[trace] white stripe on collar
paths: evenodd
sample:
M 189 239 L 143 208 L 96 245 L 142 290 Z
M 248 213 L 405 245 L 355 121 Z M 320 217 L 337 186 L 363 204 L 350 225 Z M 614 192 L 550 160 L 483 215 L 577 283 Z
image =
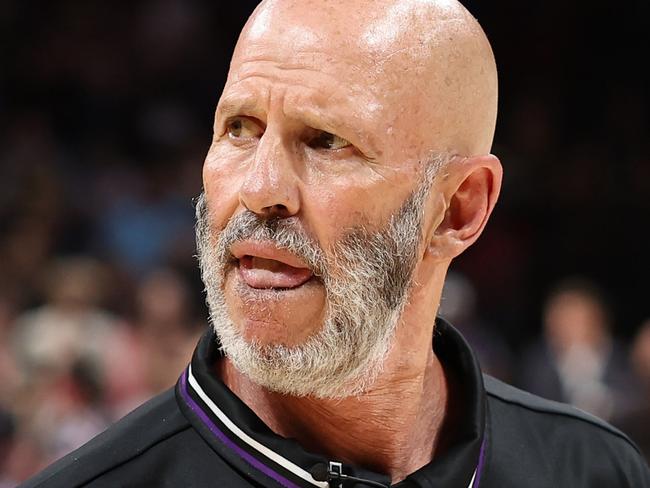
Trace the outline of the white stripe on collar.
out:
M 315 486 L 322 488 L 328 488 L 329 484 L 325 482 L 316 481 L 310 473 L 255 440 L 244 432 L 228 418 L 225 414 L 209 397 L 201 387 L 193 375 L 191 364 L 188 370 L 188 382 L 202 400 L 225 426 L 235 435 L 251 447 L 271 460 L 289 471 L 300 478 Z
M 479 488 L 477 487 L 473 487 L 477 472 L 477 469 L 475 469 L 475 470 L 468 486 L 468 488 Z

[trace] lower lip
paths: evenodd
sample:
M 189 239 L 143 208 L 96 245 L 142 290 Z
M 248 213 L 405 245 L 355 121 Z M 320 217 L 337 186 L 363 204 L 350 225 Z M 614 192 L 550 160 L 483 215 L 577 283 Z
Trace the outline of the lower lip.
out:
M 322 290 L 322 283 L 318 277 L 314 276 L 298 286 L 290 288 L 276 287 L 257 288 L 249 285 L 244 278 L 238 266 L 232 276 L 236 280 L 231 284 L 235 287 L 231 289 L 245 302 L 248 309 L 256 303 L 263 303 L 267 305 L 280 301 L 288 303 L 289 301 L 304 304 L 319 295 Z
M 298 286 L 292 287 L 270 287 L 258 288 L 250 286 L 245 280 L 240 273 L 237 273 L 238 279 L 238 284 L 237 288 L 240 293 L 252 300 L 270 300 L 275 301 L 281 297 L 289 299 L 291 297 L 299 298 L 304 298 L 303 293 L 310 293 L 314 291 L 316 286 L 321 284 L 316 277 L 312 277 L 305 282 Z

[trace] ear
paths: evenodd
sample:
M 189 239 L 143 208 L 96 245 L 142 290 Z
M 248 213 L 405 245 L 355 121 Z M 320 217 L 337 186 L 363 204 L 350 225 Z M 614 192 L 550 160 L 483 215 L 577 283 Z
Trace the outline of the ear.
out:
M 467 248 L 475 242 L 482 232 L 495 205 L 499 194 L 502 178 L 502 167 L 498 158 L 492 155 L 486 155 L 460 159 L 452 160 L 447 168 L 440 188 L 444 201 L 444 214 L 440 223 L 433 233 L 427 252 L 434 260 L 450 260 L 461 254 Z

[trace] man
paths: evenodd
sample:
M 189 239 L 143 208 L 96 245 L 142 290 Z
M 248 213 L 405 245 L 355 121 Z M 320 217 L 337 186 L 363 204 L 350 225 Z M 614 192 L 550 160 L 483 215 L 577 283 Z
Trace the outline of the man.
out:
M 214 331 L 205 335 L 175 389 L 146 404 L 105 433 L 24 485 L 29 487 L 72 486 L 156 486 L 299 487 L 354 486 L 447 487 L 650 486 L 650 476 L 635 447 L 622 434 L 597 419 L 570 408 L 536 398 L 487 377 L 485 382 L 466 342 L 448 323 L 434 319 L 449 262 L 477 240 L 497 200 L 502 172 L 498 159 L 489 154 L 495 125 L 497 98 L 496 70 L 490 46 L 476 21 L 455 0 L 269 0 L 261 4 L 244 28 L 232 60 L 230 73 L 216 112 L 213 143 L 204 164 L 204 193 L 197 205 L 197 241 Z
M 634 375 L 628 363 L 627 352 L 612 335 L 607 301 L 604 295 L 594 284 L 580 277 L 564 279 L 550 291 L 543 310 L 543 338 L 534 343 L 524 357 L 521 368 L 521 384 L 529 391 L 549 399 L 566 402 L 604 419 L 609 420 L 630 410 L 638 402 L 635 394 L 639 389 L 634 380 Z

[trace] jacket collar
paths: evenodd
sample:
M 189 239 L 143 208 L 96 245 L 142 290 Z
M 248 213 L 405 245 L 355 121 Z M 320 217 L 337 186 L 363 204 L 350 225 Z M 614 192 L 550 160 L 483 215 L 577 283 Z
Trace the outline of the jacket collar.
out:
M 328 488 L 327 482 L 317 480 L 312 473 L 316 467 L 328 466 L 331 459 L 306 451 L 294 440 L 281 437 L 271 431 L 253 411 L 236 396 L 212 373 L 214 364 L 223 357 L 217 337 L 210 328 L 200 340 L 190 364 L 177 383 L 176 396 L 181 409 L 193 426 L 215 451 L 245 476 L 250 477 L 263 486 L 306 487 Z M 486 457 L 487 441 L 485 437 L 486 399 L 480 368 L 472 351 L 460 333 L 443 319 L 438 317 L 434 334 L 433 349 L 447 373 L 452 375 L 460 390 L 455 393 L 460 397 L 454 405 L 463 405 L 464 411 L 456 412 L 456 421 L 445 452 L 395 486 L 413 487 L 478 488 Z M 386 484 L 390 482 L 389 477 L 355 466 L 343 465 L 343 473 Z

